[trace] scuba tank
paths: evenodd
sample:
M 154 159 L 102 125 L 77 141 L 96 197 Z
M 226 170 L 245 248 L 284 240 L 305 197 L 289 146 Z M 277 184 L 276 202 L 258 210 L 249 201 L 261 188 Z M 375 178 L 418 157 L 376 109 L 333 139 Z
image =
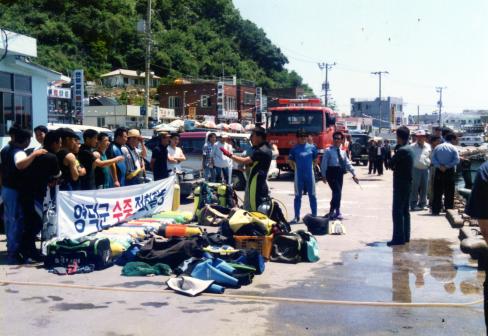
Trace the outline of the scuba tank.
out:
M 188 237 L 200 235 L 203 233 L 199 227 L 191 226 L 180 224 L 162 224 L 158 230 L 158 235 L 168 238 L 175 237 Z

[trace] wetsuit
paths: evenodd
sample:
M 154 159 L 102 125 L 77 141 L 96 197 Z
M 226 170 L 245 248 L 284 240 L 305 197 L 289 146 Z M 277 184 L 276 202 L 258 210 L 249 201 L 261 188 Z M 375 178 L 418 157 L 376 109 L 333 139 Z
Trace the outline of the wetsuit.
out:
M 249 177 L 247 181 L 245 197 L 245 208 L 250 211 L 256 211 L 261 204 L 269 200 L 269 191 L 267 183 L 267 176 L 272 159 L 272 149 L 269 143 L 266 142 L 259 146 L 253 147 L 253 152 L 251 156 L 252 163 L 250 167 Z
M 294 204 L 295 218 L 299 220 L 300 216 L 301 200 L 302 192 L 305 190 L 309 197 L 310 207 L 312 212 L 312 216 L 317 216 L 317 201 L 315 189 L 314 162 L 318 154 L 317 148 L 313 145 L 309 144 L 296 144 L 291 150 L 289 154 L 289 160 L 294 161 L 295 163 L 295 193 Z
M 63 148 L 56 153 L 57 158 L 60 169 L 61 169 L 62 175 L 59 189 L 65 191 L 71 191 L 80 189 L 80 180 L 73 180 L 69 166 L 64 165 L 64 161 L 65 157 L 70 153 L 67 149 Z

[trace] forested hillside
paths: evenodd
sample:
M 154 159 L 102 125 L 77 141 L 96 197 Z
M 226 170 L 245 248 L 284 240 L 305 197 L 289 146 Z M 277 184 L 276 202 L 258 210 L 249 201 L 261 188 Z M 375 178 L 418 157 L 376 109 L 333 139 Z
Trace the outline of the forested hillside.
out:
M 224 71 L 227 76 L 235 74 L 240 78 L 251 80 L 264 87 L 285 87 L 303 84 L 301 77 L 294 71 L 289 72 L 283 67 L 288 61 L 284 54 L 266 36 L 264 31 L 248 20 L 243 19 L 231 0 L 153 0 L 153 37 L 152 70 L 168 81 L 180 76 L 195 77 L 218 77 Z M 93 79 L 102 73 L 119 67 L 144 71 L 144 38 L 136 30 L 137 21 L 144 16 L 146 9 L 146 0 L 33 0 L 13 1 L 3 0 L 0 4 L 0 27 L 38 38 L 39 55 L 37 62 L 66 74 L 77 67 L 83 67 L 87 73 L 87 77 Z

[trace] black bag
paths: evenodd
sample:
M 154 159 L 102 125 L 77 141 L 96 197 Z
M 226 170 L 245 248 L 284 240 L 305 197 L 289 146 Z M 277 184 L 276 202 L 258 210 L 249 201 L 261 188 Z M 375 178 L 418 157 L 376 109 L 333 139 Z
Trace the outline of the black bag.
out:
M 84 237 L 76 240 L 66 239 L 54 243 L 47 246 L 47 255 L 45 261 L 45 267 L 49 268 L 58 267 L 66 267 L 76 262 L 80 266 L 85 266 L 90 264 L 94 265 L 96 270 L 104 269 L 112 265 L 112 255 L 110 247 L 110 242 L 108 238 L 92 238 Z
M 271 202 L 271 209 L 269 218 L 277 223 L 273 226 L 273 234 L 277 234 L 288 233 L 292 230 L 288 222 L 285 217 L 281 208 L 276 200 L 272 199 Z
M 287 234 L 275 235 L 273 239 L 273 245 L 270 260 L 274 262 L 289 263 L 297 263 L 301 261 L 301 257 L 303 241 L 300 235 L 293 233 L 289 233 Z
M 307 214 L 303 219 L 304 224 L 307 226 L 308 231 L 314 235 L 324 235 L 328 233 L 329 227 L 329 218 L 325 217 L 312 216 L 311 214 Z
M 173 269 L 182 263 L 183 261 L 192 257 L 201 258 L 203 255 L 203 245 L 206 245 L 203 239 L 199 238 L 182 239 L 178 238 L 173 238 L 169 240 L 162 240 L 158 238 L 152 238 L 145 244 L 137 254 L 138 261 L 142 261 L 152 265 L 158 263 L 163 263 L 168 265 Z

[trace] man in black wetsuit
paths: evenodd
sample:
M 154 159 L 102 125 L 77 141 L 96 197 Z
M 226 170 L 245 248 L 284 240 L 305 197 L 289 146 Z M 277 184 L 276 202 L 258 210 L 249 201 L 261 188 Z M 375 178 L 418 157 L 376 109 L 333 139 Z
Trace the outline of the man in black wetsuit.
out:
M 250 166 L 250 170 L 246 188 L 244 209 L 251 211 L 259 211 L 262 204 L 269 204 L 270 200 L 269 191 L 267 183 L 267 176 L 272 159 L 272 147 L 266 140 L 266 133 L 265 129 L 259 126 L 256 126 L 251 133 L 251 142 L 253 146 L 253 153 L 249 156 L 242 157 L 234 155 L 226 150 L 222 146 L 220 149 L 224 154 L 236 162 Z

